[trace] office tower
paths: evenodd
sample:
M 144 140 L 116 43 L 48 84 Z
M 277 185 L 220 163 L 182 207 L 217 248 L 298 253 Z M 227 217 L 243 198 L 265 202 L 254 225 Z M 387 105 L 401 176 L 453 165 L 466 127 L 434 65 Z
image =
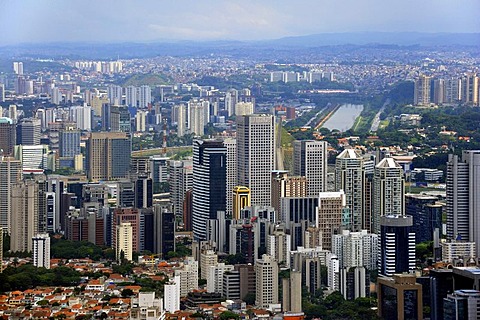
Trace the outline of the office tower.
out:
M 180 310 L 180 276 L 174 276 L 168 283 L 164 285 L 164 307 L 166 312 L 173 313 Z
M 206 281 L 207 279 L 207 292 L 214 293 L 212 292 L 218 293 L 222 293 L 226 288 L 223 287 L 224 283 L 224 275 L 234 270 L 234 265 L 227 265 L 224 263 L 219 263 L 208 267 L 207 272 Z M 233 278 L 227 278 L 230 280 Z M 231 295 L 231 290 L 230 293 Z
M 193 148 L 193 205 L 192 220 L 194 237 L 197 239 L 206 239 L 205 229 L 206 219 L 215 219 L 218 211 L 226 211 L 226 182 L 227 151 L 221 140 L 195 140 Z
M 11 194 L 12 186 L 18 182 L 22 179 L 22 171 L 21 162 L 10 157 L 5 157 L 1 156 L 0 159 L 0 227 L 2 227 L 4 232 L 10 233 L 11 217 L 11 212 L 12 200 L 10 194 Z
M 241 210 L 251 205 L 251 197 L 250 190 L 246 187 L 240 186 L 236 186 L 233 190 L 233 202 L 232 219 L 240 219 Z
M 365 223 L 364 201 L 365 179 L 364 159 L 354 149 L 346 149 L 337 156 L 335 166 L 335 184 L 336 190 L 342 190 L 345 192 L 346 200 L 346 205 L 350 210 L 350 224 L 352 231 L 360 231 Z
M 426 75 L 422 75 L 415 79 L 414 88 L 414 105 L 429 105 L 431 101 L 430 99 L 431 83 L 431 77 L 425 76 Z
M 226 180 L 227 178 L 226 195 L 226 211 L 227 215 L 232 215 L 233 205 L 233 194 L 232 192 L 237 185 L 237 165 L 236 167 L 237 157 L 236 159 L 237 150 L 236 139 L 230 138 L 225 138 L 223 143 L 227 150 L 227 175 Z
M 118 128 L 120 132 L 130 132 L 132 131 L 131 124 L 131 116 L 129 111 L 127 107 L 123 106 L 119 106 L 117 110 L 118 110 L 118 114 L 119 120 Z
M 237 117 L 237 166 L 238 184 L 249 188 L 251 192 L 251 200 L 252 204 L 260 206 L 269 206 L 271 193 L 271 173 L 274 169 L 275 159 L 275 118 L 271 115 L 262 114 L 264 115 L 249 115 Z
M 41 120 L 34 118 L 23 118 L 17 126 L 17 144 L 26 145 L 36 145 L 40 144 L 41 128 Z
M 184 136 L 186 134 L 187 124 L 186 122 L 187 120 L 186 108 L 184 104 L 179 104 L 181 105 L 174 105 L 172 108 L 172 122 L 175 122 L 177 127 L 177 136 L 180 137 Z
M 53 87 L 51 90 L 51 98 L 50 102 L 53 104 L 58 105 L 60 105 L 61 102 L 63 102 L 63 98 L 62 93 L 58 87 Z
M 455 290 L 452 294 L 448 294 L 446 298 L 444 298 L 444 308 L 443 310 L 444 320 L 448 320 L 467 319 L 469 320 L 480 319 L 480 291 L 476 290 Z
M 14 153 L 15 159 L 22 161 L 22 169 L 24 173 L 31 172 L 41 172 L 48 168 L 48 159 L 49 149 L 47 145 L 17 145 L 14 149 Z
M 355 266 L 357 267 L 345 268 L 339 268 L 339 290 L 343 296 L 347 300 L 354 300 L 361 297 L 367 297 L 369 294 L 370 276 L 367 272 L 365 267 L 361 266 Z
M 125 104 L 130 107 L 137 107 L 137 90 L 135 86 L 130 86 L 126 87 L 126 99 Z
M 413 272 L 415 269 L 415 234 L 411 231 L 413 223 L 413 220 L 411 216 L 400 215 L 398 216 L 384 216 L 380 217 L 379 259 L 379 266 L 378 275 L 391 276 L 396 273 Z
M 81 153 L 80 142 L 80 131 L 75 128 L 74 126 L 70 125 L 66 125 L 63 130 L 60 131 L 59 136 L 59 149 L 60 157 L 73 157 Z
M 15 125 L 12 119 L 4 117 L 0 117 L 0 156 L 9 156 L 13 155 L 14 147 L 16 144 L 16 132 Z
M 187 257 L 183 262 L 183 266 L 179 269 L 175 269 L 175 277 L 179 276 L 180 280 L 180 297 L 185 297 L 190 292 L 198 288 L 198 262 L 192 257 Z
M 479 77 L 473 73 L 469 73 L 462 77 L 462 87 L 461 85 L 462 93 L 462 102 L 469 105 L 478 106 L 479 104 Z
M 229 117 L 235 114 L 235 107 L 237 103 L 238 97 L 238 91 L 235 89 L 230 89 L 226 92 L 225 97 L 225 110 L 227 111 L 228 117 Z
M 464 150 L 461 159 L 456 155 L 450 155 L 447 164 L 446 193 L 447 238 L 477 243 L 477 248 L 476 256 L 480 257 L 480 156 L 480 150 Z
M 312 197 L 318 196 L 319 193 L 326 191 L 327 185 L 326 177 L 327 175 L 327 142 L 325 141 L 302 140 L 302 141 L 294 141 L 294 174 L 298 176 L 305 176 L 307 180 L 307 196 Z
M 211 266 L 216 266 L 218 263 L 218 256 L 214 250 L 206 249 L 202 249 L 200 255 L 200 261 L 201 279 L 207 279 L 208 274 Z M 209 292 L 216 292 L 214 291 L 208 291 L 208 289 L 206 290 Z M 208 287 L 208 282 L 207 285 Z
M 320 192 L 318 196 L 318 207 L 315 222 L 315 226 L 321 234 L 321 245 L 324 250 L 332 250 L 332 236 L 339 233 L 345 216 L 348 216 L 348 210 L 346 207 L 346 197 L 343 191 L 337 192 Z
M 117 246 L 118 240 L 116 231 L 116 227 L 124 223 L 128 222 L 131 229 L 132 237 L 130 241 L 131 243 L 133 252 L 139 252 L 140 250 L 141 236 L 141 219 L 139 210 L 134 208 L 122 208 L 118 207 L 113 210 L 112 231 L 112 246 L 116 248 Z
M 267 254 L 271 256 L 281 265 L 285 267 L 290 268 L 290 256 L 291 248 L 290 250 L 291 240 L 290 235 L 286 229 L 285 224 L 275 224 L 271 229 L 267 238 L 267 243 L 266 250 Z
M 434 82 L 434 87 L 433 102 L 437 105 L 442 105 L 445 101 L 445 80 L 443 79 L 435 79 Z
M 279 218 L 280 221 L 285 221 L 292 237 L 292 250 L 296 250 L 298 246 L 304 246 L 305 242 L 305 232 L 310 225 L 315 225 L 317 217 L 318 197 L 306 197 L 302 198 L 281 198 L 281 210 Z
M 296 270 L 302 273 L 303 284 L 307 289 L 310 294 L 314 295 L 321 291 L 322 285 L 326 285 L 326 283 L 322 284 L 322 280 L 321 266 L 327 266 L 329 259 L 330 251 L 324 250 L 318 246 L 317 247 L 311 248 L 298 247 L 296 251 L 291 251 L 291 266 L 292 270 Z
M 422 242 L 433 241 L 435 232 L 439 238 L 442 228 L 442 211 L 443 205 L 438 203 L 438 197 L 434 196 L 415 194 L 405 194 L 405 214 L 413 217 L 413 231 L 415 232 L 417 244 Z
M 235 106 L 235 115 L 239 116 L 244 115 L 249 115 L 254 113 L 254 104 L 251 102 L 237 102 Z
M 373 212 L 372 216 L 373 220 L 372 230 L 378 234 L 380 230 L 379 220 L 381 216 L 390 215 L 402 215 L 405 211 L 405 198 L 404 194 L 405 184 L 403 176 L 403 168 L 392 158 L 385 158 L 376 165 L 373 180 Z
M 452 293 L 453 289 L 453 269 L 432 269 L 429 271 L 430 283 L 430 310 L 431 308 L 430 317 L 433 320 L 444 320 L 443 306 L 444 308 L 444 298 L 446 298 L 449 293 Z
M 169 252 L 175 252 L 175 235 L 176 225 L 175 216 L 172 212 L 165 209 L 155 204 L 154 211 L 154 224 L 155 228 L 154 235 L 154 252 L 163 256 L 161 257 L 165 259 L 165 258 Z
M 405 274 L 394 274 L 393 278 L 385 277 L 378 277 L 378 290 L 377 294 L 378 298 L 378 316 L 385 320 L 402 319 L 423 319 L 423 312 L 422 285 L 416 282 L 415 275 Z
M 257 259 L 255 264 L 256 282 L 256 299 L 255 303 L 257 307 L 264 309 L 268 309 L 271 304 L 278 304 L 278 265 L 276 261 L 271 256 L 264 254 L 261 259 Z
M 88 179 L 92 181 L 107 180 L 115 180 L 128 177 L 128 172 L 130 164 L 131 150 L 131 141 L 126 133 L 112 132 L 92 132 L 86 144 L 86 153 L 87 175 Z
M 137 132 L 145 132 L 146 130 L 146 126 L 147 112 L 142 110 L 137 110 L 137 112 L 135 116 L 135 127 Z
M 18 118 L 17 107 L 16 105 L 12 104 L 10 105 L 9 106 L 8 113 L 7 117 L 11 119 L 14 123 L 17 123 Z
M 5 84 L 1 83 L 0 84 L 0 102 L 5 102 Z M 3 116 L 1 112 L 0 115 L 1 118 Z
M 176 216 L 183 216 L 183 207 L 185 196 L 188 190 L 192 189 L 193 183 L 193 166 L 192 161 L 169 161 L 169 170 L 170 174 L 169 178 L 170 190 L 170 201 L 173 206 L 173 211 Z
M 32 251 L 32 240 L 34 235 L 38 233 L 39 205 L 39 187 L 37 183 L 34 179 L 27 179 L 12 185 L 11 194 L 11 220 L 10 224 L 11 228 L 10 232 L 11 236 L 10 250 L 13 252 L 24 251 Z
M 116 259 L 121 262 L 122 259 L 126 259 L 128 261 L 132 261 L 133 257 L 133 247 L 132 243 L 134 238 L 133 237 L 133 229 L 130 222 L 123 222 L 115 226 L 116 241 L 115 245 Z
M 122 104 L 122 87 L 117 85 L 108 85 L 107 88 L 107 96 L 111 104 L 117 106 Z
M 153 183 L 152 179 L 145 175 L 141 175 L 136 178 L 135 183 L 135 208 L 150 208 L 153 204 Z
M 150 176 L 152 179 L 154 184 L 163 183 L 169 182 L 168 181 L 168 162 L 169 158 L 155 155 L 149 158 L 149 168 Z
M 33 263 L 35 267 L 42 267 L 50 270 L 50 238 L 48 234 L 42 233 L 43 234 L 38 234 L 34 236 L 32 240 L 33 242 Z
M 117 182 L 117 204 L 116 202 L 117 207 L 129 208 L 133 208 L 133 207 L 137 208 L 135 205 L 135 186 L 133 182 L 128 179 L 124 179 L 126 180 L 121 180 Z
M 194 102 L 190 101 L 188 104 L 188 128 L 190 129 L 190 133 L 192 133 L 196 136 L 204 136 L 204 128 L 208 121 L 206 120 L 205 113 L 205 108 L 201 102 Z
M 143 85 L 137 89 L 138 108 L 148 108 L 152 101 L 151 91 L 151 87 L 147 85 Z
M 276 170 L 272 172 L 271 200 L 271 206 L 274 207 L 277 212 L 280 212 L 280 199 L 284 197 L 307 197 L 307 179 L 304 177 L 296 176 L 288 176 L 288 171 Z

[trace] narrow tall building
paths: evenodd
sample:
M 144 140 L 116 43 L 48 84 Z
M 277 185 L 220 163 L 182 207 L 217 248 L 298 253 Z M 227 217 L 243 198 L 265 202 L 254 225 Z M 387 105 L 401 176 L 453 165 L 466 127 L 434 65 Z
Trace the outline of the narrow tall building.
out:
M 253 205 L 262 206 L 269 206 L 271 193 L 271 173 L 274 169 L 275 157 L 275 120 L 272 115 L 260 114 L 237 116 L 237 164 L 238 184 L 249 188 L 251 192 L 251 201 Z
M 17 126 L 17 144 L 28 145 L 40 145 L 41 129 L 41 123 L 40 119 L 32 118 L 24 118 Z
M 447 235 L 448 239 L 455 239 L 470 242 L 475 242 L 477 245 L 476 251 L 477 257 L 480 256 L 480 225 L 480 150 L 464 150 L 461 159 L 456 155 L 450 155 L 447 164 L 446 193 Z
M 10 233 L 11 220 L 12 200 L 11 196 L 12 186 L 21 180 L 23 176 L 22 173 L 22 165 L 21 161 L 15 159 L 10 157 L 0 157 L 0 227 L 2 227 L 4 232 Z
M 379 235 L 380 229 L 380 217 L 386 215 L 402 215 L 405 211 L 405 199 L 403 171 L 402 167 L 392 158 L 384 158 L 375 167 L 373 182 L 373 199 L 372 230 Z
M 33 244 L 33 255 L 34 259 L 33 264 L 37 267 L 43 267 L 50 270 L 50 238 L 48 234 L 42 233 L 43 234 L 38 234 L 34 236 L 32 240 Z
M 319 192 L 325 192 L 327 187 L 327 141 L 302 140 L 302 141 L 294 141 L 294 175 L 301 176 L 305 176 L 307 180 L 307 196 L 312 197 L 318 196 Z
M 217 211 L 226 211 L 227 163 L 227 150 L 222 140 L 195 140 L 193 148 L 193 203 L 192 221 L 194 237 L 202 240 L 206 238 L 206 223 L 208 219 L 216 219 L 217 215 Z
M 15 125 L 12 119 L 3 117 L 2 118 L 0 113 L 0 156 L 13 156 L 14 148 L 16 144 L 16 134 Z
M 86 148 L 87 170 L 87 178 L 92 181 L 109 180 L 116 180 L 128 177 L 131 153 L 131 141 L 127 134 L 122 132 L 92 132 L 90 137 L 87 142 Z
M 414 89 L 414 104 L 417 105 L 429 105 L 431 101 L 431 97 L 430 93 L 431 89 L 431 77 L 425 76 L 426 75 L 421 75 L 421 76 L 416 79 L 415 78 Z
M 278 265 L 272 256 L 267 255 L 263 254 L 261 259 L 256 260 L 255 266 L 256 280 L 256 306 L 263 309 L 267 309 L 272 304 L 278 304 Z
M 350 224 L 352 231 L 358 231 L 362 230 L 365 223 L 364 193 L 365 191 L 365 175 L 364 160 L 362 156 L 352 149 L 345 149 L 336 157 L 335 172 L 335 182 L 336 190 L 342 190 L 345 192 L 346 200 L 346 205 L 350 210 Z

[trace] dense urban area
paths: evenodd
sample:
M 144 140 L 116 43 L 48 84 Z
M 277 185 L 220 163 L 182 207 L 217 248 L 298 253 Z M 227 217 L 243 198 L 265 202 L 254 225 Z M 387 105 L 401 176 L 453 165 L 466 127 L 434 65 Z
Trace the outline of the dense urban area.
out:
M 155 46 L 132 45 L 122 53 L 121 47 L 26 46 L 13 49 L 0 47 L 0 234 L 0 319 L 286 319 L 478 319 L 480 313 L 480 93 L 478 45 L 342 45 L 315 47 L 280 46 L 250 50 L 227 42 L 208 45 L 176 44 L 177 55 Z

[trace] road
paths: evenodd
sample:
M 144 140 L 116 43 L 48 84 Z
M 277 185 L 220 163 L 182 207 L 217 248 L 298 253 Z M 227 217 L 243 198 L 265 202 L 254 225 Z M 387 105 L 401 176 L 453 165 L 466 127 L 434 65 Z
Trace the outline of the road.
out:
M 330 107 L 330 103 L 328 103 L 326 107 L 323 108 L 314 115 L 305 125 L 305 127 L 310 126 L 312 122 L 315 122 L 313 121 L 317 120 L 318 116 L 328 108 Z
M 386 106 L 390 103 L 390 99 L 387 99 L 384 103 L 380 110 L 378 111 L 373 120 L 370 130 L 371 132 L 375 132 L 378 130 L 380 123 L 380 116 L 384 110 Z

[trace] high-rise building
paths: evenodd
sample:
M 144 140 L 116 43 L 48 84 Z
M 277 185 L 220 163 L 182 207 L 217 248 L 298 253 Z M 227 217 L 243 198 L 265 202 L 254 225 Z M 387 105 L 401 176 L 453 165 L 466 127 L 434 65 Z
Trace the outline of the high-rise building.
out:
M 175 236 L 176 222 L 174 213 L 165 209 L 160 207 L 159 205 L 155 205 L 154 210 L 154 227 L 155 225 L 154 234 L 154 253 L 161 254 L 164 259 L 169 252 L 175 252 Z
M 435 79 L 434 81 L 433 102 L 437 105 L 442 105 L 445 101 L 445 80 L 443 79 Z
M 4 117 L 0 117 L 0 156 L 13 156 L 14 147 L 16 144 L 16 132 L 15 125 L 12 119 Z
M 236 139 L 230 138 L 225 138 L 223 141 L 224 146 L 226 147 L 227 153 L 227 178 L 226 195 L 226 212 L 228 215 L 232 215 L 233 205 L 233 196 L 232 192 L 237 185 L 237 165 L 236 167 L 237 157 L 236 159 L 237 150 Z
M 271 202 L 270 198 L 271 194 L 271 173 L 274 169 L 275 159 L 275 120 L 272 115 L 258 114 L 237 117 L 237 166 L 238 184 L 249 188 L 251 192 L 251 201 L 253 205 L 264 206 L 269 206 Z
M 283 312 L 293 312 L 297 313 L 302 312 L 302 299 L 301 294 L 298 293 L 302 291 L 302 273 L 297 270 L 291 270 L 289 278 L 282 278 L 282 290 L 283 294 L 282 305 Z
M 364 160 L 361 155 L 352 149 L 346 149 L 337 156 L 335 166 L 335 184 L 336 190 L 342 190 L 345 192 L 346 200 L 346 205 L 350 210 L 350 217 L 351 217 L 349 225 L 351 226 L 352 231 L 358 231 L 362 230 L 365 223 L 364 193 L 365 189 L 365 175 Z
M 123 245 L 118 237 L 117 227 L 125 223 L 129 224 L 128 228 L 132 230 L 127 233 L 132 235 L 129 241 L 131 246 L 130 252 L 139 252 L 141 244 L 141 216 L 139 210 L 134 208 L 115 208 L 113 212 L 112 229 L 112 247 L 117 248 Z M 127 231 L 122 229 L 122 232 L 127 232 Z
M 315 226 L 321 234 L 321 245 L 324 250 L 332 250 L 332 238 L 335 234 L 339 234 L 345 214 L 348 216 L 348 210 L 346 207 L 346 197 L 344 191 L 339 191 L 337 192 L 320 192 L 318 196 L 318 205 L 317 214 L 315 222 Z
M 131 141 L 126 133 L 114 132 L 92 132 L 86 144 L 87 176 L 91 181 L 108 180 L 115 180 L 127 177 L 129 172 L 131 152 Z
M 179 310 L 180 310 L 180 276 L 175 276 L 170 282 L 164 285 L 164 307 L 166 312 L 173 313 Z
M 17 126 L 17 144 L 26 145 L 40 145 L 41 127 L 41 123 L 40 119 L 32 118 L 23 118 Z
M 256 299 L 255 303 L 257 307 L 265 309 L 269 308 L 273 304 L 278 304 L 278 265 L 276 261 L 271 256 L 264 254 L 261 259 L 256 260 L 255 266 L 256 280 Z
M 14 151 L 14 155 L 16 159 L 22 161 L 22 169 L 24 173 L 33 172 L 37 172 L 48 168 L 48 159 L 49 149 L 47 145 L 16 145 Z
M 183 297 L 187 296 L 188 293 L 198 288 L 198 262 L 192 257 L 188 257 L 183 261 L 183 265 L 181 269 L 175 269 L 175 277 L 179 275 L 180 281 L 180 296 Z
M 71 115 L 70 117 L 71 121 L 75 122 L 76 126 L 77 129 L 86 131 L 90 131 L 92 128 L 92 107 L 90 106 L 73 106 L 75 107 L 71 107 L 70 111 Z
M 3 271 L 3 238 L 4 233 L 3 228 L 4 227 L 0 226 L 0 259 L 0 273 L 4 272 Z
M 143 110 L 137 110 L 137 112 L 135 116 L 135 127 L 137 132 L 145 132 L 146 130 L 146 126 L 147 112 Z
M 2 227 L 4 232 L 10 233 L 12 205 L 12 201 L 11 194 L 12 186 L 17 183 L 22 179 L 22 166 L 21 161 L 15 159 L 10 157 L 0 157 L 0 227 Z
M 479 78 L 476 74 L 472 73 L 468 73 L 461 79 L 462 81 L 462 87 L 461 85 L 462 93 L 462 102 L 467 104 L 469 105 L 478 106 L 479 104 Z
M 360 232 L 351 232 L 347 230 L 343 230 L 342 234 L 333 235 L 332 242 L 332 253 L 338 257 L 340 265 L 340 268 L 363 267 L 370 271 L 377 270 L 378 248 L 378 235 L 366 232 L 368 230 L 363 230 Z
M 12 185 L 11 194 L 11 228 L 10 232 L 11 236 L 10 250 L 13 252 L 24 251 L 32 251 L 32 239 L 39 231 L 39 186 L 35 179 L 27 179 Z
M 132 246 L 133 238 L 133 230 L 132 226 L 130 222 L 123 222 L 115 226 L 116 241 L 115 245 L 116 259 L 120 262 L 122 258 L 132 262 L 133 256 L 133 244 Z
M 238 97 L 238 90 L 234 89 L 230 89 L 226 92 L 225 97 L 225 109 L 227 112 L 229 117 L 233 115 L 236 112 L 235 107 L 237 103 Z
M 120 86 L 111 84 L 107 86 L 107 96 L 111 104 L 117 106 L 122 104 L 122 98 L 123 88 Z
M 0 102 L 5 102 L 5 85 L 4 83 L 0 83 Z M 2 114 L 0 114 L 0 117 L 2 117 Z
M 150 176 L 152 179 L 154 184 L 159 183 L 164 183 L 168 182 L 168 162 L 169 158 L 165 157 L 157 156 L 154 155 L 149 158 L 149 168 L 148 172 L 150 172 Z
M 271 200 L 271 206 L 274 207 L 277 212 L 280 212 L 280 199 L 284 197 L 307 197 L 307 181 L 306 177 L 302 176 L 288 176 L 288 171 L 276 170 L 272 172 Z
M 150 208 L 153 204 L 153 183 L 152 179 L 145 175 L 141 175 L 136 178 L 134 183 L 135 199 L 135 208 Z
M 435 196 L 416 194 L 405 194 L 405 215 L 411 215 L 413 219 L 413 231 L 415 232 L 417 244 L 422 242 L 433 241 L 435 237 L 434 233 L 439 237 L 442 230 L 442 219 L 443 205 L 438 202 L 439 198 Z
M 405 274 L 394 274 L 393 278 L 387 277 L 379 277 L 378 280 L 377 292 L 378 298 L 378 316 L 385 320 L 402 319 L 423 319 L 423 292 L 422 285 L 416 282 L 415 275 Z
M 126 100 L 125 102 L 127 106 L 132 107 L 137 107 L 137 90 L 135 86 L 129 86 L 127 87 L 126 88 Z
M 59 145 L 60 157 L 73 157 L 81 153 L 80 142 L 80 131 L 75 128 L 75 127 L 71 125 L 67 125 L 64 129 L 60 131 L 59 136 Z
M 190 101 L 188 104 L 188 128 L 190 129 L 190 133 L 192 133 L 196 136 L 204 136 L 204 128 L 208 121 L 205 117 L 205 109 L 204 105 L 200 102 L 194 102 Z
M 300 176 L 305 176 L 307 180 L 307 196 L 312 197 L 318 196 L 319 193 L 326 191 L 327 185 L 327 141 L 302 140 L 302 141 L 294 141 L 294 174 Z
M 254 104 L 251 102 L 237 102 L 235 106 L 235 115 L 239 116 L 242 115 L 249 115 L 254 113 Z
M 450 155 L 447 164 L 446 193 L 447 234 L 448 238 L 477 243 L 476 253 L 477 257 L 480 256 L 480 225 L 480 150 L 464 150 L 461 159 L 456 155 Z
M 173 205 L 173 211 L 176 216 L 183 216 L 183 207 L 185 196 L 188 190 L 191 190 L 193 185 L 193 166 L 192 161 L 173 161 L 169 161 L 169 168 L 170 176 L 169 174 L 170 194 L 170 201 Z
M 430 97 L 431 85 L 431 77 L 425 76 L 426 75 L 422 75 L 415 79 L 414 88 L 414 105 L 429 105 L 431 101 Z
M 462 83 L 461 79 L 455 78 L 445 79 L 445 102 L 448 103 L 458 103 L 461 101 L 462 95 Z
M 448 294 L 444 301 L 444 308 L 443 310 L 444 320 L 452 320 L 467 319 L 469 320 L 480 319 L 480 291 L 476 290 L 455 290 L 452 294 Z
M 198 239 L 205 239 L 206 235 L 205 231 L 206 219 L 215 219 L 218 211 L 226 211 L 227 155 L 227 151 L 221 140 L 195 140 L 193 148 L 193 205 L 192 220 L 194 237 Z
M 412 231 L 413 220 L 411 216 L 398 215 L 396 216 L 384 216 L 380 217 L 379 260 L 379 266 L 378 271 L 379 275 L 390 276 L 396 273 L 413 272 L 415 269 L 415 235 Z
M 177 136 L 180 137 L 184 136 L 186 133 L 186 128 L 187 130 L 186 123 L 187 119 L 186 108 L 184 104 L 179 104 L 181 105 L 176 105 L 172 107 L 172 122 L 175 122 L 177 126 Z
M 240 214 L 242 209 L 251 205 L 251 197 L 250 190 L 246 187 L 240 186 L 236 186 L 233 190 L 233 208 L 232 219 L 240 219 Z
M 151 87 L 147 85 L 143 85 L 137 89 L 138 108 L 148 108 L 152 101 L 151 91 Z
M 42 267 L 50 270 L 50 238 L 48 234 L 42 233 L 43 234 L 38 234 L 34 236 L 32 240 L 33 244 L 33 262 L 34 266 L 38 267 Z
M 402 215 L 405 211 L 405 199 L 403 169 L 393 158 L 384 158 L 375 167 L 373 182 L 373 200 L 372 229 L 377 235 L 380 231 L 380 217 L 386 215 Z

